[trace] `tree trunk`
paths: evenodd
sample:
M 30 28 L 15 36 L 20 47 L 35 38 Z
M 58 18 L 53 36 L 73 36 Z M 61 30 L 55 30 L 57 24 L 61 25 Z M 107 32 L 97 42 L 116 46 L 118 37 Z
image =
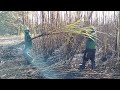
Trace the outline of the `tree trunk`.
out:
M 118 29 L 119 27 L 117 34 L 117 43 L 118 55 L 118 60 L 120 60 L 120 10 L 119 12 L 119 20 Z

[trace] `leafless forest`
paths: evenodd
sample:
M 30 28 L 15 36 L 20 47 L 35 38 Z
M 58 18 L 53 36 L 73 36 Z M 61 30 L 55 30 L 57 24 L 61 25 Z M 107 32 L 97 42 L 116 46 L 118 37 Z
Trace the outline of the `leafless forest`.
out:
M 32 79 L 36 78 L 39 79 L 44 78 L 51 79 L 77 79 L 82 79 L 86 78 L 99 79 L 105 78 L 120 79 L 120 11 L 0 11 L 0 78 L 3 79 L 10 79 L 8 78 L 17 79 Z M 90 67 L 90 62 L 86 65 L 86 69 L 84 71 L 80 72 L 78 69 L 82 61 L 83 51 L 85 47 L 85 43 L 86 39 L 83 33 L 81 32 L 86 32 L 86 27 L 92 26 L 90 25 L 95 26 L 97 35 L 97 45 L 95 63 L 96 61 L 97 69 L 93 71 Z M 23 55 L 23 51 L 22 51 L 24 47 L 24 36 L 23 32 L 24 26 L 28 26 L 31 33 L 33 46 L 31 52 L 32 59 L 33 65 L 26 65 L 25 63 L 26 61 Z M 82 33 L 79 33 L 75 32 L 75 30 L 77 30 Z

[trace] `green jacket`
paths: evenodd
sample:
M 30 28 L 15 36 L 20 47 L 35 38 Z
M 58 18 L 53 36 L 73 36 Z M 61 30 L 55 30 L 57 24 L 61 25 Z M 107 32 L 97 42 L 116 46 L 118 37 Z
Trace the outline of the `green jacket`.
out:
M 88 39 L 86 43 L 86 49 L 96 49 L 96 42 L 91 39 Z
M 26 48 L 31 48 L 32 46 L 32 37 L 31 39 L 30 33 L 25 32 L 25 44 Z
M 86 45 L 86 49 L 96 49 L 96 40 L 95 35 L 91 35 L 93 36 L 92 39 L 90 38 L 87 39 Z

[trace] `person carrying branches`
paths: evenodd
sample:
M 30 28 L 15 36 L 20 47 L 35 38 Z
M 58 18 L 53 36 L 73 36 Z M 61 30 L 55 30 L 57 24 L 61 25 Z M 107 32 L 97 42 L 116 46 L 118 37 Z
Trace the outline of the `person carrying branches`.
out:
M 90 59 L 91 61 L 91 65 L 92 69 L 95 69 L 96 68 L 95 64 L 95 60 L 96 46 L 96 36 L 95 38 L 96 35 L 94 26 L 90 26 L 91 31 L 89 32 L 90 36 L 91 37 L 87 37 L 86 46 L 86 47 L 83 53 L 84 53 L 83 57 L 83 61 L 81 66 L 80 64 L 80 69 L 83 69 L 81 70 L 85 69 L 85 65 L 88 60 Z
M 30 31 L 27 27 L 24 31 L 24 36 L 25 46 L 23 52 L 24 50 L 24 55 L 27 60 L 27 64 L 31 64 L 31 61 L 32 59 L 30 55 L 30 52 L 32 48 L 32 39 L 30 33 Z

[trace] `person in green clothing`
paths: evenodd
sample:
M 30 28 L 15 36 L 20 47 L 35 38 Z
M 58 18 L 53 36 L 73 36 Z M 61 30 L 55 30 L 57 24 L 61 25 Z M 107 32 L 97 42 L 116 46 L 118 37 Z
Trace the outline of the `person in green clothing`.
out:
M 88 60 L 90 59 L 91 61 L 91 65 L 92 69 L 93 69 L 97 68 L 95 66 L 95 60 L 96 46 L 96 36 L 95 29 L 92 25 L 90 28 L 91 29 L 90 34 L 91 34 L 91 38 L 87 38 L 86 44 L 86 48 L 84 52 L 82 66 L 81 64 L 80 69 L 85 69 L 85 65 Z
M 30 35 L 30 31 L 28 30 L 23 31 L 25 32 L 25 39 L 24 37 L 25 41 L 25 51 L 26 53 L 29 52 L 29 51 L 32 47 L 32 39 Z
M 24 30 L 24 38 L 25 36 L 24 40 L 25 42 L 24 55 L 26 59 L 28 64 L 31 64 L 32 57 L 30 55 L 30 51 L 32 48 L 32 40 L 29 29 L 25 29 L 27 30 Z

